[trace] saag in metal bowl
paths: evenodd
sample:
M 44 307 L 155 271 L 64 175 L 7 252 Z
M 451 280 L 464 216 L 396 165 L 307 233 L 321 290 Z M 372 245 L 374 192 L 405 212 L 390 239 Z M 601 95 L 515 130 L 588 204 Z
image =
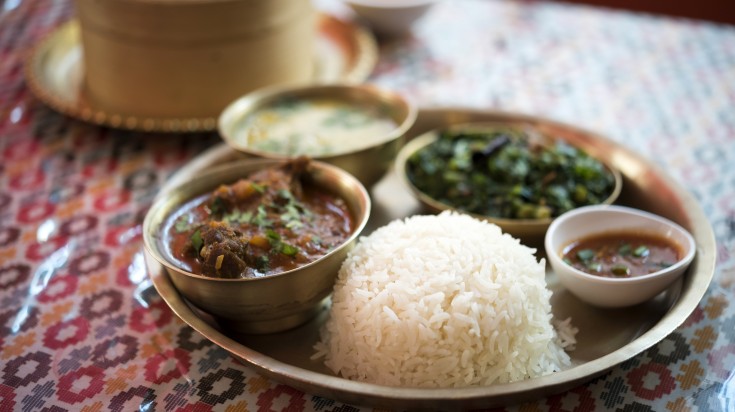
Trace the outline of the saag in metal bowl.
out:
M 508 233 L 524 239 L 542 236 L 553 218 L 577 207 L 614 202 L 620 192 L 622 181 L 619 172 L 600 159 L 591 156 L 582 149 L 560 139 L 540 133 L 531 126 L 492 124 L 465 124 L 426 133 L 409 142 L 398 156 L 396 170 L 419 200 L 434 211 L 453 209 L 468 213 L 496 223 Z

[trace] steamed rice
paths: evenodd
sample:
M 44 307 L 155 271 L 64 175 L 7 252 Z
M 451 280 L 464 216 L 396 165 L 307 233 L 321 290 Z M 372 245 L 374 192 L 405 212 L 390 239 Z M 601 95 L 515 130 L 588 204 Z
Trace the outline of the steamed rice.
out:
M 550 295 L 545 282 L 545 264 L 536 260 L 533 251 L 492 224 L 461 214 L 446 212 L 433 216 L 417 216 L 395 221 L 362 238 L 341 267 L 334 291 L 330 316 L 322 330 L 314 358 L 323 357 L 328 368 L 345 378 L 391 386 L 432 387 L 458 387 L 510 382 L 545 375 L 570 366 L 570 359 L 563 347 L 574 342 L 573 335 L 565 334 L 563 342 L 552 325 Z

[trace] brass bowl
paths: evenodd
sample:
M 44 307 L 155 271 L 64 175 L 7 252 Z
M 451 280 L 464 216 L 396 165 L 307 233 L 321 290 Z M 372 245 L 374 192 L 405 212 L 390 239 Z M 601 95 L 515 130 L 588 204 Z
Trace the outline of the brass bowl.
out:
M 303 155 L 335 165 L 350 173 L 367 186 L 371 186 L 383 177 L 391 165 L 402 145 L 404 135 L 413 124 L 417 114 L 415 106 L 397 93 L 368 85 L 337 85 L 326 85 L 291 87 L 269 87 L 247 94 L 228 105 L 218 119 L 218 130 L 225 142 L 234 149 L 253 156 L 266 158 L 281 159 L 297 155 Z M 326 99 L 338 101 L 357 107 L 369 107 L 386 113 L 397 126 L 389 132 L 377 138 L 370 146 L 324 155 L 317 155 L 309 153 L 299 153 L 291 155 L 276 153 L 253 148 L 242 138 L 247 130 L 246 119 L 258 111 L 285 99 L 296 101 L 307 101 L 311 99 Z
M 226 279 L 209 277 L 184 270 L 175 264 L 163 243 L 162 231 L 167 218 L 186 202 L 199 195 L 210 192 L 221 184 L 229 184 L 258 170 L 278 165 L 283 161 L 267 159 L 245 159 L 211 169 L 158 195 L 146 216 L 143 225 L 143 235 L 145 248 L 149 255 L 162 264 L 177 289 L 196 307 L 216 317 L 225 328 L 241 333 L 269 333 L 286 330 L 302 324 L 316 315 L 322 307 L 322 302 L 330 295 L 340 266 L 347 254 L 354 246 L 370 215 L 371 201 L 365 188 L 357 179 L 339 168 L 321 162 L 313 161 L 308 166 L 306 178 L 314 184 L 341 197 L 349 208 L 355 223 L 355 230 L 343 244 L 315 261 L 295 269 L 258 278 Z
M 534 125 L 519 123 L 500 123 L 488 122 L 486 123 L 478 123 L 456 124 L 447 128 L 431 130 L 418 136 L 405 144 L 397 156 L 395 162 L 395 169 L 399 179 L 422 205 L 426 209 L 433 212 L 440 212 L 446 210 L 460 210 L 450 205 L 442 202 L 428 195 L 416 187 L 407 176 L 406 168 L 409 157 L 437 140 L 441 131 L 446 130 L 481 130 L 487 128 L 496 128 L 501 127 L 534 130 Z M 519 239 L 530 246 L 542 249 L 545 233 L 554 218 L 527 219 L 497 218 L 473 213 L 463 212 L 483 220 L 496 224 L 505 232 Z M 623 181 L 621 173 L 607 160 L 598 156 L 592 156 L 605 166 L 614 177 L 614 187 L 612 193 L 600 204 L 611 204 L 615 202 L 621 192 Z M 568 141 L 566 136 L 554 136 L 552 138 L 564 141 L 573 146 L 584 149 L 574 142 Z

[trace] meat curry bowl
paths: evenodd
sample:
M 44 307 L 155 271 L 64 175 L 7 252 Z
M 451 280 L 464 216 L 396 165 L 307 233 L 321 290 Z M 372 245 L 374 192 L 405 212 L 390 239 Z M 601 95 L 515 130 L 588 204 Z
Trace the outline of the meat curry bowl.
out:
M 302 158 L 289 161 L 266 159 L 247 159 L 218 166 L 159 195 L 149 210 L 143 224 L 145 246 L 149 255 L 161 263 L 179 292 L 198 308 L 218 318 L 223 327 L 242 333 L 269 333 L 290 329 L 307 321 L 317 314 L 323 302 L 330 294 L 340 266 L 366 224 L 370 214 L 371 202 L 365 187 L 350 174 L 332 165 Z

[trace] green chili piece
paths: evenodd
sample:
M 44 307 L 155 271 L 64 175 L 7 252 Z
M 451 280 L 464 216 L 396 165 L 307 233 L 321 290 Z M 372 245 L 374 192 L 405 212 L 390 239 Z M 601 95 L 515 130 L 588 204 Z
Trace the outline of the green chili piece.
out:
M 191 236 L 190 240 L 191 238 L 192 245 L 197 254 L 198 254 L 201 249 L 203 245 L 203 240 L 199 229 L 197 229 Z
M 285 243 L 281 243 L 281 245 L 280 252 L 285 255 L 292 257 L 296 255 L 298 252 L 298 248 L 292 245 Z
M 621 256 L 626 256 L 630 254 L 632 249 L 632 246 L 628 243 L 626 243 L 619 247 L 618 252 Z
M 636 257 L 644 257 L 648 256 L 650 252 L 649 248 L 644 245 L 642 245 L 638 247 L 633 251 L 633 255 Z
M 611 271 L 614 275 L 619 276 L 626 276 L 630 274 L 630 269 L 627 265 L 621 264 L 616 264 L 611 267 Z
M 587 268 L 592 271 L 596 272 L 600 272 L 602 269 L 602 264 L 600 263 L 595 262 L 591 262 L 587 264 Z
M 584 249 L 582 250 L 581 250 L 576 253 L 577 257 L 577 258 L 586 263 L 590 261 L 594 258 L 595 254 L 595 252 L 591 249 Z

